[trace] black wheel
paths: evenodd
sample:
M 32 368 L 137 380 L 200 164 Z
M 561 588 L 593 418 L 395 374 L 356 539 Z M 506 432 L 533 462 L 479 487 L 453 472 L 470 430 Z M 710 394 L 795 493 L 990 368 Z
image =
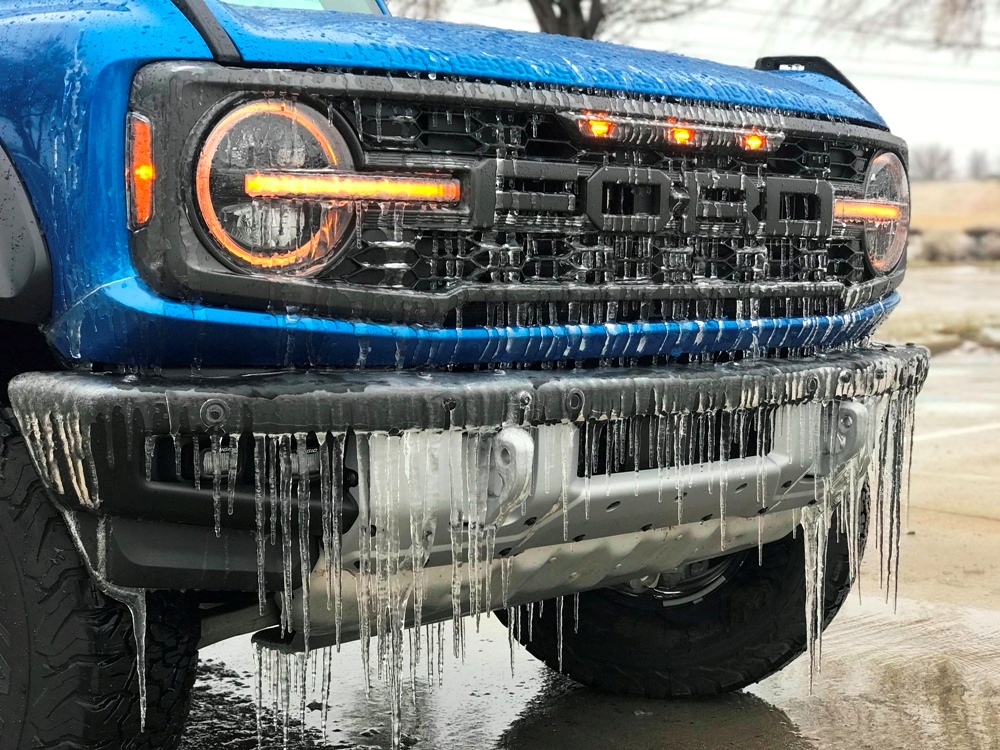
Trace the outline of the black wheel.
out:
M 576 617 L 573 597 L 562 598 L 562 672 L 579 683 L 607 692 L 660 698 L 714 695 L 743 688 L 782 669 L 806 650 L 804 546 L 801 533 L 764 545 L 762 564 L 758 565 L 757 550 L 737 553 L 699 565 L 687 579 L 639 592 L 627 586 L 581 593 Z M 558 599 L 530 608 L 522 607 L 514 635 L 528 651 L 554 669 L 560 669 Z M 824 629 L 831 621 L 850 592 L 851 579 L 846 535 L 837 533 L 835 521 L 829 537 L 826 573 Z M 505 612 L 497 612 L 501 620 L 511 627 Z
M 177 746 L 188 710 L 195 676 L 200 629 L 195 600 L 175 592 L 150 592 L 147 596 L 148 633 L 146 637 L 148 702 L 145 732 L 140 732 L 140 709 L 132 619 L 129 609 L 99 592 L 84 566 L 61 515 L 45 493 L 29 461 L 22 439 L 14 437 L 5 441 L 0 479 L 0 750 L 18 750 L 30 748 L 171 750 Z

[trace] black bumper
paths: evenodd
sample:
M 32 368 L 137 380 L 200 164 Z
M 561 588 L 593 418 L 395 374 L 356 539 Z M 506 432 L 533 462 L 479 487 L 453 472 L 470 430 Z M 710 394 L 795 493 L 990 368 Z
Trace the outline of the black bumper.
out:
M 68 373 L 30 373 L 17 377 L 10 385 L 11 400 L 43 481 L 64 507 L 114 519 L 107 545 L 110 580 L 121 585 L 256 591 L 256 486 L 252 467 L 256 436 L 346 434 L 348 442 L 354 432 L 466 429 L 718 410 L 749 409 L 802 402 L 860 398 L 919 388 L 926 377 L 928 358 L 922 347 L 878 347 L 799 360 L 757 360 L 724 365 L 677 365 L 651 369 L 508 371 L 466 373 L 365 371 L 171 374 L 147 377 Z M 213 435 L 231 437 L 243 456 L 232 495 L 223 489 L 222 537 L 216 540 L 212 480 L 206 475 L 198 487 L 192 475 L 198 448 L 208 447 Z M 359 512 L 347 493 L 340 528 L 350 528 Z M 320 502 L 313 499 L 309 528 L 320 530 Z M 267 576 L 278 584 L 281 572 L 276 569 Z M 319 546 L 311 543 L 310 557 L 315 560 Z

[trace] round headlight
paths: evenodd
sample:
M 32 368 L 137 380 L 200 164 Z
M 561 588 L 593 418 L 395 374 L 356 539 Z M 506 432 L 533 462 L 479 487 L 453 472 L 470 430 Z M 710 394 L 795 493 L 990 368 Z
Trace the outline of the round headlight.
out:
M 322 270 L 334 259 L 354 216 L 352 203 L 291 197 L 261 197 L 247 194 L 245 179 L 248 173 L 289 170 L 353 169 L 352 159 L 347 143 L 327 119 L 309 107 L 286 100 L 267 99 L 244 104 L 225 115 L 208 134 L 196 165 L 196 204 L 219 257 L 233 267 L 248 271 L 306 275 Z
M 908 179 L 902 161 L 892 152 L 882 152 L 874 158 L 867 173 L 865 187 L 865 201 L 876 207 L 885 205 L 886 209 L 882 215 L 877 210 L 865 219 L 865 242 L 868 259 L 873 269 L 880 273 L 890 272 L 899 264 L 905 250 L 908 234 L 910 214 L 910 200 Z

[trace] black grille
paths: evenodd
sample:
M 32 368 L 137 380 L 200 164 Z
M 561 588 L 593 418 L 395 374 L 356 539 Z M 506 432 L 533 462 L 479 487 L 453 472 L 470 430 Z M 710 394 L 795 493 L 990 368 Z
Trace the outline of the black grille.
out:
M 898 279 L 876 280 L 866 261 L 861 230 L 837 221 L 832 207 L 836 196 L 858 197 L 864 190 L 863 176 L 876 151 L 891 151 L 905 158 L 905 144 L 882 129 L 820 116 L 624 93 L 363 71 L 254 69 L 158 62 L 143 69 L 133 86 L 131 108 L 166 124 L 156 133 L 156 147 L 167 161 L 188 167 L 165 171 L 158 194 L 166 197 L 147 228 L 134 234 L 133 255 L 142 278 L 165 297 L 258 310 L 294 309 L 300 315 L 422 327 L 662 321 L 829 314 L 866 304 L 887 292 Z M 350 143 L 356 172 L 442 174 L 461 180 L 463 201 L 437 208 L 370 202 L 358 206 L 341 256 L 319 273 L 305 277 L 247 274 L 233 270 L 205 232 L 190 190 L 191 159 L 221 112 L 232 106 L 235 91 L 248 100 L 263 97 L 297 98 L 329 117 Z M 645 137 L 652 121 L 663 124 L 672 117 L 734 138 L 702 138 L 687 148 Z M 618 133 L 629 142 L 598 142 L 582 137 L 577 116 L 587 111 L 605 112 L 629 126 Z M 735 136 L 750 127 L 764 130 L 774 151 L 744 152 Z
M 786 138 L 778 150 L 765 159 L 718 153 L 677 154 L 650 149 L 589 150 L 573 143 L 556 115 L 512 110 L 436 106 L 432 104 L 352 100 L 335 102 L 334 106 L 355 126 L 365 150 L 443 154 L 452 156 L 497 157 L 601 164 L 605 162 L 673 169 L 716 169 L 735 172 L 757 170 L 762 167 L 773 173 L 788 176 L 863 182 L 868 163 L 875 153 L 872 147 L 844 141 L 791 136 Z
M 676 147 L 641 148 L 618 144 L 602 150 L 581 146 L 557 114 L 415 103 L 353 99 L 329 102 L 355 129 L 363 147 L 378 164 L 436 165 L 438 156 L 452 164 L 495 165 L 497 175 L 487 187 L 496 204 L 491 228 L 469 228 L 453 217 L 433 218 L 429 212 L 401 212 L 386 206 L 372 207 L 361 216 L 362 237 L 323 278 L 358 288 L 397 289 L 433 295 L 468 289 L 583 287 L 628 287 L 634 291 L 631 301 L 480 301 L 455 304 L 438 323 L 445 325 L 542 325 L 699 319 L 709 309 L 722 317 L 841 313 L 840 294 L 833 289 L 825 298 L 804 300 L 793 294 L 775 295 L 761 305 L 739 304 L 734 298 L 713 306 L 651 300 L 650 290 L 695 283 L 763 284 L 780 282 L 856 284 L 868 278 L 860 232 L 841 227 L 841 237 L 757 237 L 742 230 L 742 219 L 701 217 L 688 221 L 677 211 L 646 232 L 632 224 L 613 231 L 596 227 L 586 213 L 586 178 L 602 165 L 661 170 L 680 186 L 692 171 L 746 175 L 760 185 L 770 176 L 828 180 L 857 191 L 875 148 L 841 140 L 789 135 L 774 153 L 755 155 L 706 150 L 679 153 Z M 601 210 L 618 215 L 646 217 L 668 186 L 627 184 L 606 186 Z M 817 209 L 809 196 L 786 197 L 781 216 L 790 220 L 814 220 Z M 704 200 L 739 200 L 739 190 L 706 188 Z M 763 205 L 753 208 L 752 220 L 762 220 Z
M 363 241 L 331 275 L 356 284 L 428 291 L 445 291 L 458 282 L 485 284 L 674 284 L 706 279 L 732 282 L 797 281 L 861 281 L 865 270 L 858 239 L 827 241 L 804 238 L 769 238 L 758 243 L 715 237 L 615 235 L 597 233 L 568 236 L 522 232 L 483 232 L 403 231 L 397 236 L 383 230 L 366 230 Z

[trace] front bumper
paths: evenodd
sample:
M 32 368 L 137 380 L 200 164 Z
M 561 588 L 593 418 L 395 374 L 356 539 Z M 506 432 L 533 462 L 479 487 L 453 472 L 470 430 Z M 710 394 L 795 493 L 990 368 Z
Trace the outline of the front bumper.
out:
M 48 331 L 49 340 L 62 355 L 73 361 L 126 364 L 131 366 L 186 367 L 196 361 L 206 368 L 225 368 L 236 362 L 249 367 L 380 367 L 434 367 L 477 364 L 570 361 L 647 357 L 675 357 L 725 352 L 807 348 L 831 349 L 867 338 L 901 300 L 895 289 L 904 277 L 899 272 L 849 288 L 836 283 L 764 286 L 750 283 L 735 290 L 744 296 L 797 296 L 805 293 L 829 294 L 838 289 L 846 312 L 802 318 L 714 319 L 699 321 L 550 326 L 443 328 L 385 324 L 234 309 L 176 301 L 159 296 L 136 278 L 120 280 L 99 288 L 53 322 Z M 710 286 L 689 285 L 676 291 L 676 300 L 714 299 L 723 292 Z M 523 299 L 541 302 L 549 291 L 529 289 Z
M 664 563 L 663 548 L 687 526 L 700 525 L 682 556 L 718 553 L 706 540 L 715 536 L 727 550 L 757 542 L 758 526 L 740 522 L 762 516 L 766 536 L 784 535 L 791 526 L 786 514 L 815 500 L 815 480 L 869 450 L 878 404 L 897 395 L 914 396 L 926 377 L 928 358 L 921 347 L 878 347 L 799 360 L 758 360 L 724 365 L 566 371 L 222 373 L 145 377 L 68 373 L 29 373 L 12 381 L 9 395 L 42 480 L 61 505 L 85 518 L 112 517 L 111 524 L 96 526 L 109 538 L 83 542 L 90 556 L 101 550 L 99 569 L 117 586 L 258 590 L 257 552 L 266 554 L 265 588 L 289 586 L 281 561 L 290 558 L 304 570 L 315 565 L 313 590 L 320 590 L 326 565 L 319 565 L 322 530 L 330 531 L 331 474 L 323 461 L 309 462 L 320 446 L 339 446 L 332 459 L 345 490 L 336 499 L 344 569 L 359 567 L 365 544 L 356 528 L 368 527 L 377 510 L 370 499 L 379 492 L 396 495 L 401 550 L 409 547 L 413 503 L 419 502 L 428 525 L 423 560 L 429 569 L 447 566 L 455 554 L 447 526 L 455 501 L 473 529 L 488 529 L 498 553 L 527 562 L 555 548 L 578 548 L 567 564 L 571 569 L 588 554 L 620 572 L 593 568 L 579 585 L 596 586 Z M 287 492 L 260 455 L 289 446 Z M 724 440 L 713 425 L 738 423 L 748 438 Z M 279 513 L 290 532 L 284 540 L 266 537 Z M 551 574 L 538 586 L 524 588 L 524 597 L 551 594 Z M 853 435 L 838 432 L 839 417 L 852 407 Z M 729 540 L 718 529 L 722 506 L 731 520 Z M 612 433 L 607 424 L 642 426 Z M 600 452 L 579 447 L 596 439 Z M 435 489 L 433 498 L 414 484 Z M 297 473 L 296 465 L 316 468 Z

